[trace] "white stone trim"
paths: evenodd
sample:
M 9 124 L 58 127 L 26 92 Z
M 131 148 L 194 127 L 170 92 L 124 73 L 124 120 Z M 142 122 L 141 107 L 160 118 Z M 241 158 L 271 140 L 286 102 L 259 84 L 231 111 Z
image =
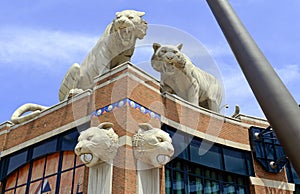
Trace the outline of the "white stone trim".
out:
M 6 134 L 10 131 L 8 130 L 2 130 L 4 131 L 0 131 L 0 135 Z
M 24 148 L 32 145 L 37 143 L 64 132 L 70 129 L 78 126 L 90 121 L 90 116 L 87 116 L 72 122 L 60 127 L 48 132 L 41 135 L 37 137 L 33 138 L 18 145 L 8 149 L 1 152 L 1 157 L 8 155 Z
M 128 68 L 129 64 L 128 66 L 128 62 L 126 62 L 108 71 L 103 74 L 102 74 L 95 76 L 93 80 L 94 80 L 94 83 L 96 83 L 102 80 L 107 78 L 112 75 L 122 71 Z
M 0 130 L 5 127 L 10 127 L 14 125 L 13 123 L 9 121 L 4 121 L 6 122 L 0 123 Z
M 110 82 L 105 82 L 101 84 L 100 84 L 93 89 L 96 90 L 110 84 L 119 80 L 125 77 L 128 77 L 136 81 L 141 84 L 142 84 L 155 92 L 160 94 L 160 93 L 159 89 L 155 88 L 154 87 L 147 84 L 146 85 L 144 80 L 142 80 L 131 73 L 130 72 L 126 72 L 110 80 L 108 81 Z
M 96 83 L 110 76 L 126 69 L 129 69 L 142 76 L 145 77 L 145 76 L 150 80 L 157 82 L 159 86 L 159 81 L 155 78 L 149 74 L 145 72 L 145 71 L 134 65 L 131 62 L 127 61 L 129 62 L 125 62 L 122 64 L 103 74 L 95 77 L 94 79 L 94 83 Z
M 179 130 L 191 135 L 213 142 L 227 146 L 243 150 L 250 151 L 251 151 L 251 149 L 250 145 L 246 144 L 244 144 L 228 140 L 215 136 L 204 133 L 191 128 L 174 121 L 171 120 L 163 116 L 161 116 L 161 122 L 166 124 Z
M 266 119 L 260 118 L 253 116 L 246 115 L 242 114 L 238 114 L 236 117 L 236 118 L 240 118 L 240 119 L 252 122 L 255 122 L 259 124 L 266 125 L 270 125 Z
M 250 177 L 250 181 L 252 185 L 256 185 L 261 186 L 273 188 L 284 190 L 290 191 L 294 191 L 295 189 L 295 184 L 291 183 L 284 182 L 278 181 L 267 179 L 255 177 Z
M 69 99 L 67 99 L 56 104 L 48 108 L 43 111 L 41 111 L 41 114 L 27 121 L 20 124 L 13 125 L 9 130 L 13 130 L 18 127 L 26 124 L 41 117 L 51 113 L 68 105 L 69 104 L 71 104 L 87 96 L 90 96 L 92 92 L 91 90 L 85 90 L 85 91 L 81 93 L 76 95 L 73 97 Z
M 186 101 L 179 97 L 178 96 L 167 93 L 163 93 L 162 95 L 166 98 L 175 102 L 192 110 L 208 116 L 211 117 L 213 116 L 214 118 L 222 120 L 225 122 L 226 122 L 237 125 L 247 128 L 249 128 L 254 125 L 247 124 L 237 120 L 237 119 L 218 113 L 212 111 L 195 105 L 187 101 Z
M 129 136 L 125 135 L 119 138 L 119 145 L 122 146 L 127 145 L 132 146 L 132 138 Z

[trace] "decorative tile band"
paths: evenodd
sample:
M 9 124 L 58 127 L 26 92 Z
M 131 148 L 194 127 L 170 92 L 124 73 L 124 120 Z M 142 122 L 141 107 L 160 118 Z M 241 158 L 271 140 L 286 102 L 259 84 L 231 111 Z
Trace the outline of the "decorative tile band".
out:
M 154 112 L 139 104 L 132 100 L 128 98 L 126 98 L 119 101 L 106 106 L 99 109 L 91 113 L 91 116 L 99 116 L 112 111 L 115 109 L 120 108 L 126 106 L 130 106 L 130 107 L 140 111 L 142 113 L 146 115 L 148 114 L 151 118 L 155 118 L 160 120 L 161 118 L 160 114 Z

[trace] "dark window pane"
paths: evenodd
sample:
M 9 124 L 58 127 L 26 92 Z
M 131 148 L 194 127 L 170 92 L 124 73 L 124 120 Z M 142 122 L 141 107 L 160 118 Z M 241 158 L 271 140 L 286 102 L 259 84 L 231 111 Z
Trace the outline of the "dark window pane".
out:
M 9 162 L 7 174 L 8 174 L 22 165 L 26 163 L 27 159 L 27 151 L 24 151 L 22 152 L 11 157 L 10 156 Z
M 206 179 L 208 180 L 205 180 L 205 184 L 204 193 L 207 194 L 216 194 L 220 193 L 220 186 L 218 182 L 210 180 Z
M 184 175 L 183 173 L 175 171 L 173 174 L 173 189 L 175 192 L 176 193 L 185 193 L 184 187 L 185 189 Z
M 188 188 L 188 192 L 191 194 L 202 194 L 203 192 L 203 185 L 200 177 L 189 176 Z
M 234 184 L 230 183 L 225 183 L 223 186 L 223 193 L 228 194 L 235 194 L 236 193 L 235 189 Z
M 178 158 L 187 159 L 189 158 L 188 153 L 188 149 L 187 149 L 192 139 L 192 136 L 191 136 L 173 128 L 166 125 L 162 125 L 162 130 L 166 131 L 170 136 L 172 139 L 172 143 L 174 147 L 174 153 L 173 158 L 180 157 Z
M 202 174 L 202 169 L 194 166 L 188 166 L 189 173 L 192 174 L 199 176 L 203 175 Z
M 165 176 L 166 180 L 166 193 L 178 193 L 185 194 L 183 193 L 195 194 L 212 193 L 210 194 L 229 193 L 249 194 L 249 187 L 248 176 L 242 176 L 208 168 L 191 162 L 180 159 L 176 159 L 168 163 L 166 167 L 166 172 Z
M 236 192 L 238 194 L 245 194 L 246 192 L 246 188 L 242 186 L 238 186 Z
M 216 168 L 218 169 L 222 169 L 221 161 L 221 157 L 220 150 L 219 146 L 215 145 L 214 145 L 211 147 L 207 146 L 207 144 L 202 142 L 203 143 L 198 143 L 192 143 L 190 146 L 191 161 L 210 167 Z
M 166 167 L 165 176 L 165 182 L 166 194 L 171 194 L 171 188 L 172 190 L 171 183 L 172 183 L 171 178 L 171 170 L 167 168 Z
M 188 147 L 189 142 L 186 142 L 186 138 L 185 137 L 182 133 L 178 132 L 175 132 L 172 138 L 172 143 L 174 147 L 174 156 L 172 157 L 177 157 L 185 159 L 188 159 L 188 152 L 186 148 Z
M 33 155 L 32 157 L 33 159 L 38 157 L 41 156 L 45 155 L 49 153 L 53 153 L 56 152 L 57 148 L 57 139 L 54 139 L 54 140 L 43 143 L 41 145 L 37 146 L 33 149 Z
M 254 176 L 254 170 L 252 161 L 252 157 L 250 152 L 246 152 L 248 153 L 245 153 L 245 157 L 247 165 L 248 173 L 247 175 Z
M 225 167 L 226 171 L 235 173 L 240 174 L 247 175 L 247 167 L 246 160 L 245 160 L 243 152 L 238 151 L 236 150 L 224 148 L 223 151 L 224 155 L 224 159 Z
M 300 194 L 300 185 L 295 185 L 295 189 L 294 194 Z
M 77 143 L 77 141 L 79 134 L 77 131 L 75 131 L 69 134 L 64 135 L 62 138 L 62 146 L 61 150 L 64 151 L 74 150 L 75 147 Z

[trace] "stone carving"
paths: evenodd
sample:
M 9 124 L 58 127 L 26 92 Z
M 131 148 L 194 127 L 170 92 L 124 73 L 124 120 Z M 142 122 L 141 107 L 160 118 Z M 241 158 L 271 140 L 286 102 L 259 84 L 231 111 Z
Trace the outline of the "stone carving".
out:
M 78 63 L 73 64 L 65 76 L 62 82 L 59 92 L 59 101 L 65 100 L 68 96 L 71 90 L 76 88 L 84 90 L 93 88 L 93 78 L 127 61 L 130 61 L 132 55 L 134 51 L 135 45 L 137 39 L 142 39 L 146 34 L 147 26 L 147 22 L 141 17 L 146 13 L 133 10 L 124 10 L 124 11 L 116 13 L 116 17 L 113 22 L 108 25 L 104 33 L 98 41 L 97 43 L 82 63 L 81 65 L 77 64 Z M 81 91 L 76 91 L 75 93 Z
M 15 111 L 11 117 L 11 121 L 15 124 L 19 124 L 25 122 L 38 116 L 44 110 L 48 108 L 49 107 L 38 105 L 39 104 L 28 103 L 21 106 Z M 31 112 L 25 115 L 24 114 L 28 112 Z
M 172 140 L 169 135 L 169 134 L 165 132 L 158 128 L 153 128 L 150 124 L 144 123 L 143 124 L 139 124 L 139 129 L 137 133 L 133 136 L 132 141 L 134 149 L 134 154 L 136 158 L 137 159 L 147 164 L 149 164 L 155 167 L 160 167 L 164 165 L 169 162 L 174 153 L 174 148 L 172 144 Z
M 175 94 L 184 99 L 198 106 L 198 105 L 216 112 L 219 112 L 219 109 L 222 98 L 222 90 L 220 85 L 216 78 L 212 75 L 196 67 L 188 57 L 184 54 L 181 51 L 183 45 L 181 44 L 176 46 L 170 45 L 160 45 L 158 42 L 153 44 L 154 53 L 152 56 L 151 63 L 152 67 L 157 71 L 161 73 L 161 78 L 162 92 L 169 92 Z
M 104 162 L 111 162 L 114 158 L 116 156 L 119 145 L 118 140 L 118 135 L 114 132 L 113 128 L 113 124 L 108 122 L 104 122 L 97 127 L 92 127 L 86 130 L 81 132 L 78 138 L 78 142 L 75 148 L 75 153 L 79 156 L 82 161 L 87 167 L 91 167 Z

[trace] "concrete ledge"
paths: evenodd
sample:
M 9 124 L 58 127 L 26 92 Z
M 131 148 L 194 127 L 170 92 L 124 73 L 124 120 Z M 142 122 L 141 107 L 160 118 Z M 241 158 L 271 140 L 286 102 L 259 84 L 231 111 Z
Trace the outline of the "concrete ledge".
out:
M 214 136 L 198 131 L 195 130 L 191 128 L 176 122 L 166 118 L 167 117 L 161 116 L 161 122 L 166 124 L 172 127 L 194 136 L 210 141 L 216 143 L 231 147 L 247 151 L 251 151 L 251 149 L 250 145 L 241 143 L 235 142 Z
M 4 128 L 5 127 L 9 127 L 13 125 L 15 125 L 10 121 L 6 121 L 2 123 L 0 123 L 0 129 Z
M 85 91 L 81 93 L 76 95 L 73 97 L 69 99 L 67 99 L 56 104 L 42 111 L 41 110 L 41 114 L 25 122 L 18 124 L 13 125 L 9 130 L 13 130 L 19 127 L 20 126 L 24 125 L 37 119 L 41 117 L 51 113 L 68 105 L 69 104 L 75 103 L 77 101 L 81 99 L 91 95 L 92 93 L 92 91 L 90 90 L 85 90 Z M 0 126 L 1 128 L 1 124 Z
M 69 130 L 70 129 L 78 126 L 88 122 L 90 121 L 90 116 L 87 116 L 82 118 L 67 124 L 56 129 L 43 134 L 37 137 L 33 138 L 18 145 L 8 149 L 1 152 L 1 157 L 14 153 L 22 149 L 30 146 L 42 141 L 50 138 L 54 136 L 62 133 Z
M 93 89 L 96 90 L 110 84 L 119 80 L 125 77 L 128 77 L 141 84 L 143 84 L 150 89 L 158 93 L 160 93 L 159 89 L 153 87 L 145 83 L 145 81 L 139 78 L 130 72 L 126 72 L 116 77 L 112 78 L 109 82 L 105 82 L 100 84 Z M 158 81 L 153 79 L 151 80 L 150 79 L 148 80 L 153 82 L 155 83 L 155 81 Z M 139 73 L 138 71 L 137 73 Z
M 265 187 L 274 188 L 282 190 L 293 191 L 295 190 L 295 184 L 291 183 L 277 181 L 266 179 L 254 177 L 250 177 L 250 181 L 252 185 L 264 186 Z
M 187 101 L 186 101 L 179 97 L 178 96 L 167 93 L 163 93 L 162 96 L 179 104 L 182 106 L 188 107 L 188 108 L 205 115 L 212 117 L 212 116 L 217 119 L 223 120 L 225 122 L 237 125 L 244 127 L 249 128 L 254 125 L 247 124 L 240 121 L 234 118 L 218 113 L 212 111 L 195 105 Z

